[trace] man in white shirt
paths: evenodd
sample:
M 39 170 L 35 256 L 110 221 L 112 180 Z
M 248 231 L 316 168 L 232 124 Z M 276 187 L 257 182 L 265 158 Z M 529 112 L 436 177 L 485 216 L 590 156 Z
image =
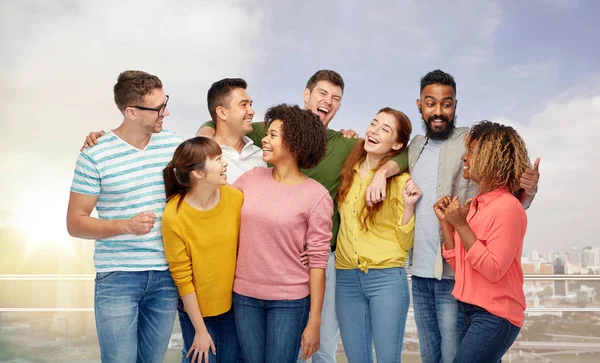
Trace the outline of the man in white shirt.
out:
M 255 144 L 246 134 L 252 132 L 252 121 L 255 113 L 252 107 L 252 100 L 246 91 L 247 85 L 245 80 L 238 78 L 225 78 L 212 84 L 207 95 L 207 104 L 212 120 L 217 125 L 214 140 L 220 144 L 225 160 L 229 163 L 227 173 L 228 183 L 232 184 L 240 176 L 245 172 L 255 167 L 267 167 L 262 158 L 262 149 Z

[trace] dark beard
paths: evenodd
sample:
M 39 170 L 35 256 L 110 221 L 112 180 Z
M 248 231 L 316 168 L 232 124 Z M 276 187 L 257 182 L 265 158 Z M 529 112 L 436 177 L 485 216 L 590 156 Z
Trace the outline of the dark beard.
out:
M 455 123 L 457 116 L 455 115 L 453 119 L 449 120 L 446 116 L 440 115 L 442 116 L 435 116 L 437 115 L 432 116 L 426 121 L 423 116 L 421 112 L 421 117 L 423 121 L 423 127 L 426 133 L 427 137 L 433 140 L 445 140 L 449 138 L 452 134 L 455 128 Z M 438 118 L 446 122 L 446 126 L 443 130 L 439 131 L 434 130 L 430 125 L 430 122 Z

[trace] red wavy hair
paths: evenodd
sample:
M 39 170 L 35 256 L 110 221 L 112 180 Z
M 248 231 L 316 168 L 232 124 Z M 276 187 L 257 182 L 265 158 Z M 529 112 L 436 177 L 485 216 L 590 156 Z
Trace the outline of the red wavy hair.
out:
M 355 146 L 346 160 L 342 168 L 340 181 L 340 185 L 336 199 L 339 207 L 343 203 L 349 191 L 354 179 L 354 166 L 363 162 L 366 160 L 367 153 L 364 149 L 365 140 L 361 139 Z M 394 157 L 404 151 L 407 146 L 412 130 L 412 125 L 410 120 L 407 115 L 402 112 L 386 106 L 377 112 L 392 115 L 396 121 L 397 142 L 402 143 L 402 147 L 398 150 L 391 149 L 379 162 L 376 167 L 375 171 Z M 365 202 L 361 215 L 361 224 L 366 230 L 375 223 L 375 218 L 384 203 L 378 203 L 370 208 Z M 390 195 L 390 185 L 389 181 L 391 177 L 387 178 L 386 195 Z

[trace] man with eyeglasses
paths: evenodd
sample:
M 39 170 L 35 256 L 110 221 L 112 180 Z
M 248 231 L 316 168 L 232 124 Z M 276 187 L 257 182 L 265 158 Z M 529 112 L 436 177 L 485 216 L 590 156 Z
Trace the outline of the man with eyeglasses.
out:
M 94 263 L 96 270 L 94 308 L 102 362 L 162 362 L 169 342 L 176 313 L 178 293 L 165 259 L 161 231 L 161 220 L 166 201 L 162 171 L 171 159 L 175 149 L 182 141 L 181 137 L 162 128 L 164 118 L 170 114 L 167 106 L 168 98 L 158 77 L 141 71 L 125 71 L 119 75 L 114 91 L 114 100 L 124 118 L 120 126 L 99 138 L 96 145 L 81 152 L 76 164 L 67 213 L 67 226 L 69 234 L 74 237 L 95 240 Z M 91 212 L 95 207 L 99 217 L 92 217 Z

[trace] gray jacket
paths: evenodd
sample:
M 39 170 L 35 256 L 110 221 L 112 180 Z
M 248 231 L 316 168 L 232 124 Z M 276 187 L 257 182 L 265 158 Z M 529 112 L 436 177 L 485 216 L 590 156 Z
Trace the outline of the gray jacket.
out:
M 462 157 L 466 151 L 465 144 L 465 138 L 470 129 L 467 127 L 459 127 L 455 129 L 450 137 L 442 142 L 440 149 L 438 168 L 437 201 L 446 195 L 453 196 L 458 196 L 461 204 L 470 198 L 475 197 L 478 193 L 478 188 L 475 182 L 463 178 L 463 166 Z M 428 138 L 421 135 L 416 135 L 409 144 L 409 153 L 408 157 L 409 167 L 409 171 L 412 172 L 414 166 L 418 161 L 424 146 L 428 142 Z M 443 275 L 454 276 L 454 271 L 446 261 L 442 258 L 442 245 L 438 247 L 434 270 L 434 276 L 439 280 Z M 440 240 L 443 242 L 442 232 L 440 227 Z

